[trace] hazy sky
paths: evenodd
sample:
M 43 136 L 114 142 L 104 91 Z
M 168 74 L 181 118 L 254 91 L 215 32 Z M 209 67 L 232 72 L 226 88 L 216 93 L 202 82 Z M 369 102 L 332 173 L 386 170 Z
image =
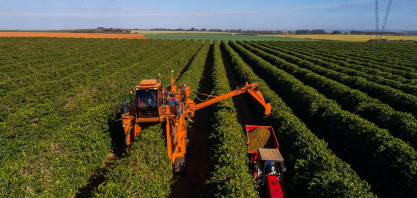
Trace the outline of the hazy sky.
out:
M 94 28 L 100 26 L 118 28 L 137 28 L 141 29 L 158 28 L 189 28 L 252 29 L 266 30 L 275 29 L 375 29 L 375 0 L 298 0 L 294 1 L 286 0 L 167 0 L 79 0 L 0 0 L 0 29 L 20 30 L 31 29 L 71 29 Z M 385 29 L 402 29 L 417 30 L 417 0 L 393 0 L 391 12 Z M 380 0 L 380 20 L 381 26 L 389 0 Z

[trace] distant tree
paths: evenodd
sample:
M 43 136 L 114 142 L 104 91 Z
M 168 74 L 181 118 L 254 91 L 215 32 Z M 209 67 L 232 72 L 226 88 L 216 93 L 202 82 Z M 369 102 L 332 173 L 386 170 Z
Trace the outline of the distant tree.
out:
M 370 31 L 356 31 L 352 30 L 351 33 L 353 35 L 376 35 L 376 32 Z M 405 34 L 401 32 L 385 32 L 382 34 L 386 35 L 390 35 L 401 36 Z
M 342 34 L 342 32 L 340 31 L 333 31 L 332 34 Z
M 327 32 L 323 30 L 315 29 L 317 30 L 313 30 L 309 32 L 312 34 L 327 34 Z
M 297 30 L 296 29 L 295 34 L 308 34 L 311 32 L 308 30 Z
M 193 27 L 189 30 L 191 31 L 195 31 L 195 28 Z

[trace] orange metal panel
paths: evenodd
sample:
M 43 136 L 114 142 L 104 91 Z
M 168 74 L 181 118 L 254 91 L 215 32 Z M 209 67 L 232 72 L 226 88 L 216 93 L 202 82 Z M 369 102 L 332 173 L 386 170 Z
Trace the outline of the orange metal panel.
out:
M 161 83 L 155 83 L 157 84 L 142 85 L 138 85 L 134 87 L 138 90 L 153 89 L 160 87 L 162 85 Z
M 142 80 L 140 83 L 140 85 L 155 85 L 157 82 L 157 80 L 153 79 L 145 79 L 147 80 Z

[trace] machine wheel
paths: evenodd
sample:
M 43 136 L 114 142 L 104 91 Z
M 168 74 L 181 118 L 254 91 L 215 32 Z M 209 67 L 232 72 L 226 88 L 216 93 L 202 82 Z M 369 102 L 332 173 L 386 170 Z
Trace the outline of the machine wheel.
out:
M 185 171 L 185 157 L 179 157 L 175 158 L 174 166 L 174 170 L 176 174 L 183 174 Z
M 125 136 L 125 142 L 126 146 L 129 146 L 127 142 L 128 138 L 130 137 L 130 133 L 133 128 L 133 126 L 131 126 L 128 130 Z

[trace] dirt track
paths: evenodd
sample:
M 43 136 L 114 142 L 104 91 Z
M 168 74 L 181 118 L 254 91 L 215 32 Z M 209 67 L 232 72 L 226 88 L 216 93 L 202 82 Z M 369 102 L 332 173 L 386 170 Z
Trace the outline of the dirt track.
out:
M 114 34 L 94 33 L 59 33 L 31 32 L 0 32 L 0 37 L 49 37 L 70 38 L 116 38 L 137 39 L 148 39 L 142 35 L 138 34 Z

